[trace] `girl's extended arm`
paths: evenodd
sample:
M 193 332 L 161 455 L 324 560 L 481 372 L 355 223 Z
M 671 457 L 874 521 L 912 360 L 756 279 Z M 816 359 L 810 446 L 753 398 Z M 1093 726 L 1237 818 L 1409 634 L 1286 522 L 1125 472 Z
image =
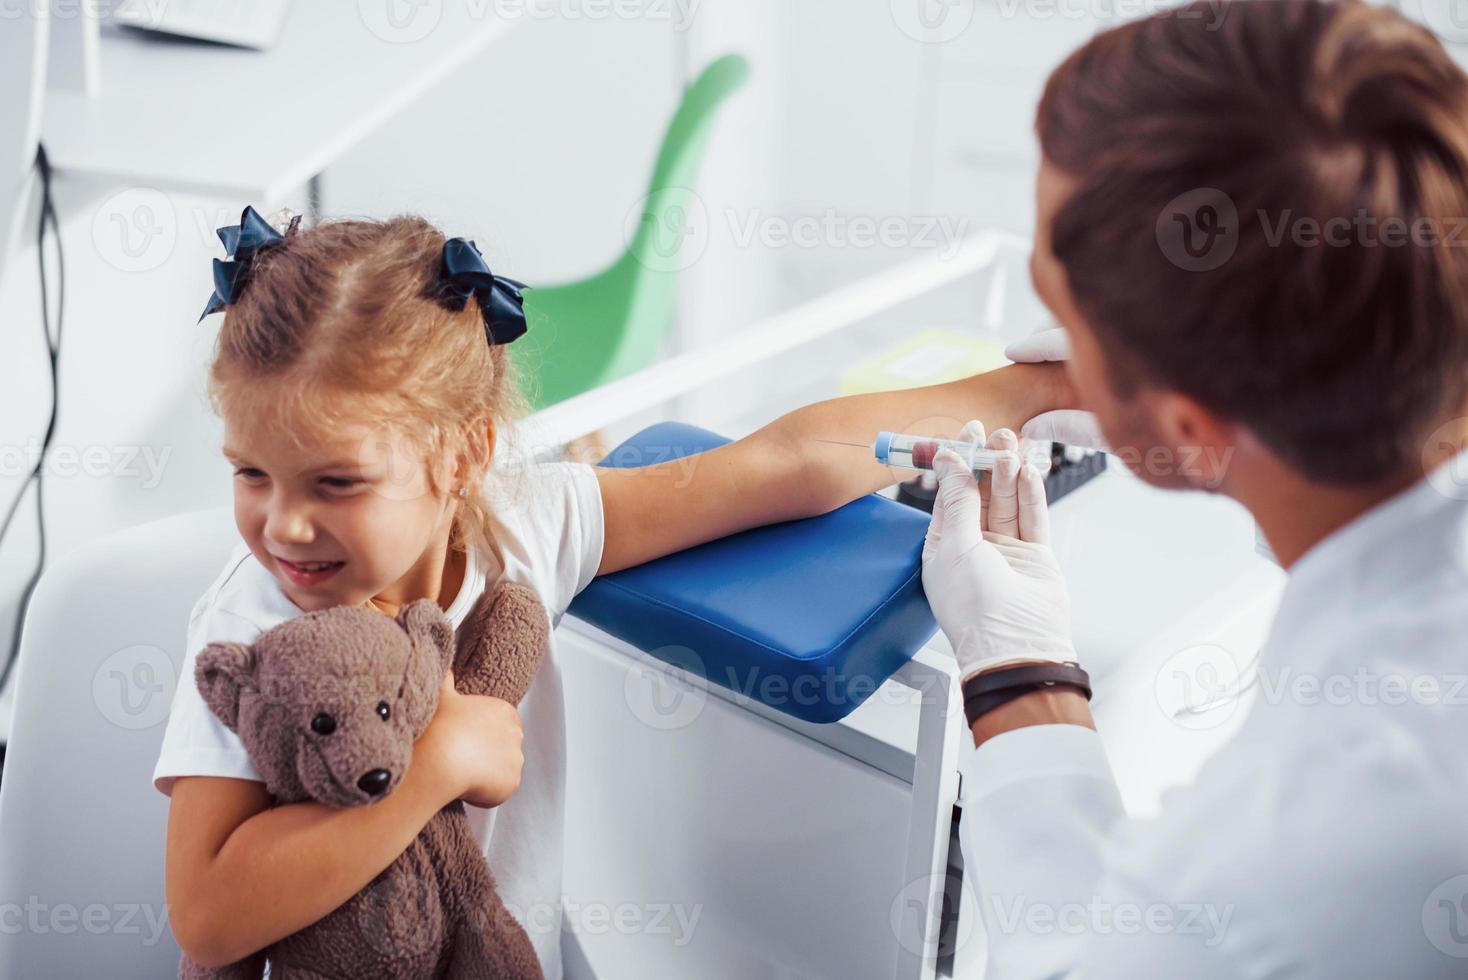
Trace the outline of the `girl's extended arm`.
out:
M 825 439 L 869 445 L 880 430 L 954 438 L 966 422 L 979 418 L 990 432 L 1003 427 L 1015 429 L 1043 411 L 1072 406 L 1073 396 L 1060 365 L 1016 365 L 942 385 L 832 399 L 795 410 L 745 438 L 695 456 L 636 468 L 596 467 L 606 520 L 601 575 L 752 527 L 826 513 L 862 495 L 883 488 L 904 475 L 875 460 L 870 451 L 818 441 Z

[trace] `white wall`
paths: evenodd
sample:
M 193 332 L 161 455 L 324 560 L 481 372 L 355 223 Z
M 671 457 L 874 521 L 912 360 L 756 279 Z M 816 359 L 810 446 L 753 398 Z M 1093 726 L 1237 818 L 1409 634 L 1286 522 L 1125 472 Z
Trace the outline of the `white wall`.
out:
M 475 238 L 493 268 L 532 284 L 578 279 L 596 272 L 622 252 L 624 218 L 644 193 L 661 136 L 680 96 L 673 24 L 662 19 L 560 19 L 527 20 L 445 84 L 443 97 L 430 96 L 336 161 L 323 175 L 325 211 L 334 215 L 357 213 L 378 216 L 403 211 L 422 213 L 449 234 Z
M 1100 17 L 1082 4 L 1066 15 L 1049 16 L 1035 0 L 892 0 L 888 3 L 850 4 L 835 0 L 805 0 L 796 6 L 789 125 L 783 141 L 785 203 L 794 212 L 815 214 L 833 208 L 845 216 L 940 218 L 961 229 L 995 225 L 1028 235 L 1033 227 L 1032 179 L 1037 155 L 1032 129 L 1035 104 L 1048 71 L 1099 27 Z M 800 253 L 791 265 L 786 287 L 797 297 L 817 293 L 868 269 L 929 248 L 915 223 L 910 244 L 894 249 L 841 247 Z M 917 15 L 925 8 L 933 28 L 923 31 Z

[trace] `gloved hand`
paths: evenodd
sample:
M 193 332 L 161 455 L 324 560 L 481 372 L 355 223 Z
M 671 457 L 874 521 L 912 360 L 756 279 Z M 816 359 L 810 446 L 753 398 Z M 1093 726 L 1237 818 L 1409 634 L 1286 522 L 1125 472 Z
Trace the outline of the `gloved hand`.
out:
M 1016 456 L 1001 461 L 992 474 L 989 505 L 985 508 L 977 482 L 957 454 L 944 449 L 934 458 L 939 487 L 922 554 L 923 584 L 932 611 L 956 653 L 961 681 L 988 669 L 1012 663 L 1076 660 L 1071 635 L 1069 598 L 1061 572 L 1049 545 L 1049 522 L 1043 480 L 1037 469 Z M 1017 439 L 1010 430 L 999 430 L 985 444 L 981 422 L 969 422 L 959 437 L 995 449 L 1017 449 Z
M 1108 450 L 1106 442 L 1092 413 L 1071 409 L 1064 409 L 1043 413 L 1023 425 L 1020 434 L 1024 440 L 1054 441 L 1085 448 Z M 1036 363 L 1068 360 L 1070 355 L 1069 339 L 1064 328 L 1054 327 L 1039 331 L 1005 348 L 1004 355 L 1016 363 Z

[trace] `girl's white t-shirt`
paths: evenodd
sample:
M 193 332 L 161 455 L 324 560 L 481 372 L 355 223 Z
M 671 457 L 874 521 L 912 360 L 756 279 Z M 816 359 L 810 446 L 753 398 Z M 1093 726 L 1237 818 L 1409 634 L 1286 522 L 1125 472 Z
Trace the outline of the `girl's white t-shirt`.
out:
M 554 629 L 574 596 L 589 584 L 601 562 L 604 537 L 602 502 L 595 472 L 584 462 L 532 463 L 490 483 L 485 496 L 492 519 L 490 540 L 469 550 L 463 585 L 446 612 L 456 629 L 486 590 L 504 580 L 529 586 L 540 596 Z M 562 976 L 560 949 L 566 726 L 562 683 L 553 634 L 540 668 L 519 707 L 524 727 L 524 766 L 519 790 L 498 809 L 466 808 L 470 826 L 484 849 L 503 899 L 529 933 L 548 979 Z M 213 640 L 249 643 L 272 626 L 303 613 L 241 541 L 215 581 L 193 607 L 188 627 L 186 652 L 153 777 L 155 788 L 170 795 L 175 777 L 198 775 L 261 780 L 239 738 L 210 711 L 195 686 L 194 665 L 198 652 Z

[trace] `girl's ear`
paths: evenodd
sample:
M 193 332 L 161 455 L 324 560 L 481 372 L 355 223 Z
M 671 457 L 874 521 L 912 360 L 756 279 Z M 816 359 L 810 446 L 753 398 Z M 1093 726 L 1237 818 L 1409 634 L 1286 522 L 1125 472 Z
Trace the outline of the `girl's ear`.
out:
M 243 693 L 257 689 L 254 673 L 256 658 L 252 647 L 236 642 L 214 642 L 207 645 L 197 657 L 195 668 L 196 685 L 209 708 L 231 730 L 237 732 L 239 705 Z
M 442 677 L 452 664 L 455 647 L 455 637 L 452 622 L 433 599 L 423 598 L 409 603 L 400 610 L 396 620 L 408 635 L 415 647 L 422 644 L 435 654 L 441 666 L 438 676 Z

